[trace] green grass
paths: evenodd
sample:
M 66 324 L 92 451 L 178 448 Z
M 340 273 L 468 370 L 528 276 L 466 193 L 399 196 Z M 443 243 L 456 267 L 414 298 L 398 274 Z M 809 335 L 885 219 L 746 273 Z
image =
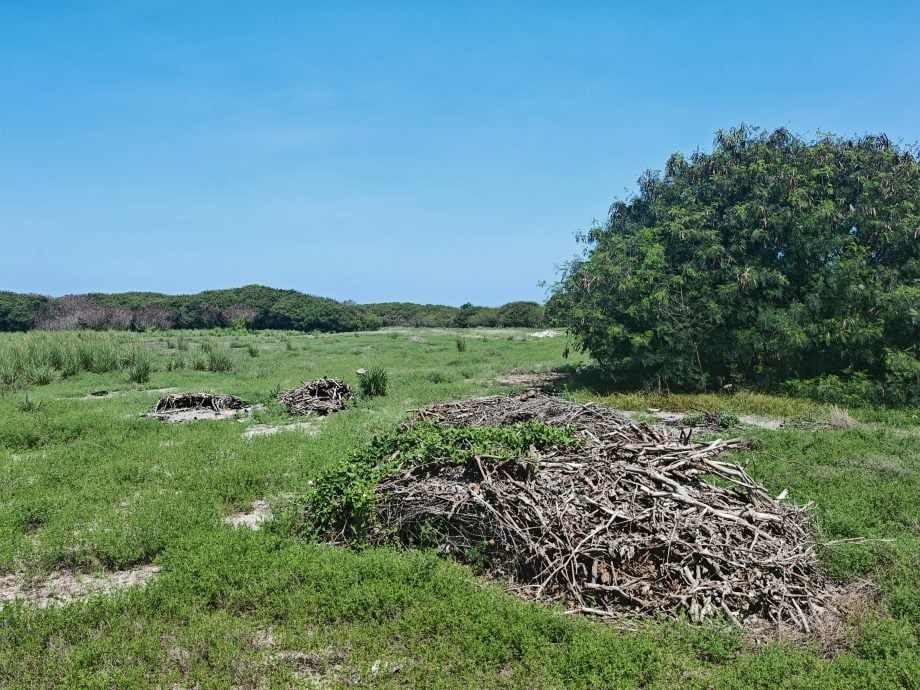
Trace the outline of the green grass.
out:
M 920 626 L 920 410 L 855 408 L 853 428 L 745 429 L 757 447 L 735 456 L 772 491 L 787 489 L 796 502 L 813 501 L 824 540 L 863 536 L 885 541 L 827 549 L 821 555 L 832 575 L 844 580 L 872 577 L 884 593 L 883 617 L 851 624 L 849 649 L 829 659 L 816 647 L 774 643 L 755 648 L 727 625 L 651 621 L 629 630 L 561 614 L 552 608 L 520 601 L 462 566 L 425 551 L 412 553 L 379 548 L 350 551 L 307 542 L 282 518 L 258 532 L 224 526 L 220 518 L 265 497 L 280 517 L 293 496 L 305 495 L 323 472 L 399 422 L 409 410 L 432 402 L 500 391 L 495 379 L 514 371 L 539 371 L 580 362 L 577 354 L 563 361 L 561 340 L 523 338 L 516 330 L 393 329 L 375 333 L 323 335 L 271 332 L 231 332 L 0 335 L 0 557 L 0 573 L 42 574 L 61 568 L 90 571 L 154 562 L 163 569 L 147 587 L 71 605 L 38 610 L 15 604 L 0 609 L 0 687 L 286 687 L 318 680 L 333 685 L 458 687 L 844 688 L 914 687 Z M 245 440 L 243 423 L 227 421 L 172 425 L 141 417 L 166 387 L 231 393 L 264 405 L 251 422 L 282 423 L 293 421 L 273 400 L 273 392 L 319 376 L 340 377 L 357 387 L 356 368 L 386 367 L 389 395 L 364 399 L 319 423 L 317 435 L 291 432 Z M 566 394 L 627 409 L 708 410 L 822 421 L 830 409 L 806 400 L 746 393 L 694 396 L 599 392 L 587 381 L 573 377 L 558 384 Z M 150 361 L 147 383 L 128 382 L 131 354 L 142 351 Z M 21 365 L 51 367 L 54 380 L 41 386 L 30 384 Z M 232 370 L 214 370 L 208 365 L 212 352 L 230 358 Z M 121 392 L 113 397 L 81 399 L 98 390 Z M 457 336 L 465 338 L 466 352 L 457 353 Z

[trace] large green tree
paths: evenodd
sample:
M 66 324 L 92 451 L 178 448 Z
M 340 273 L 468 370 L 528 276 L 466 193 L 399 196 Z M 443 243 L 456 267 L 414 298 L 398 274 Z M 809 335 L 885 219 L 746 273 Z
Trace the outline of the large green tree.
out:
M 613 377 L 632 384 L 662 383 L 673 388 L 700 389 L 731 381 L 768 385 L 831 374 L 845 377 L 861 371 L 876 381 L 891 375 L 917 376 L 920 335 L 920 167 L 915 149 L 895 145 L 882 135 L 851 139 L 826 136 L 809 142 L 782 129 L 770 132 L 744 126 L 717 133 L 712 153 L 673 154 L 663 172 L 647 172 L 640 180 L 637 196 L 612 204 L 608 219 L 580 236 L 585 252 L 566 266 L 547 308 L 549 318 L 567 325 L 579 345 L 588 350 Z

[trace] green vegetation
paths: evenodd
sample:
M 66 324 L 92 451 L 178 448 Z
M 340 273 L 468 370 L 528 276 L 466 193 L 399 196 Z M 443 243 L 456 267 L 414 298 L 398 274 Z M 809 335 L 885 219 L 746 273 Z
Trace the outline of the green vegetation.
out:
M 912 150 L 894 145 L 884 137 L 841 139 L 828 136 L 808 143 L 782 129 L 769 133 L 743 127 L 718 134 L 712 154 L 672 155 L 663 174 L 650 172 L 641 178 L 637 197 L 612 204 L 608 220 L 582 236 L 586 254 L 568 265 L 547 308 L 553 320 L 568 327 L 577 340 L 622 386 L 701 391 L 730 383 L 778 389 L 789 381 L 794 388 L 850 404 L 868 401 L 920 404 L 920 243 L 915 235 L 920 224 L 920 164 Z
M 813 502 L 823 541 L 863 536 L 875 541 L 821 549 L 821 558 L 840 580 L 874 579 L 883 593 L 882 609 L 851 620 L 842 652 L 827 657 L 816 645 L 754 644 L 730 624 L 648 621 L 626 629 L 521 601 L 463 566 L 423 549 L 413 552 L 388 547 L 334 548 L 306 538 L 297 507 L 333 467 L 361 468 L 361 462 L 341 462 L 362 453 L 368 463 L 388 449 L 384 441 L 409 410 L 437 401 L 500 392 L 495 380 L 514 371 L 543 371 L 567 365 L 572 374 L 558 384 L 567 395 L 636 411 L 652 406 L 677 412 L 712 410 L 822 422 L 833 412 L 830 406 L 806 399 L 739 391 L 734 394 L 602 393 L 575 370 L 586 359 L 577 353 L 563 361 L 559 339 L 511 338 L 518 331 L 480 330 L 461 333 L 475 343 L 456 365 L 455 332 L 394 330 L 352 335 L 213 331 L 180 333 L 37 333 L 0 335 L 0 374 L 15 365 L 17 374 L 0 398 L 0 577 L 20 572 L 40 578 L 59 569 L 89 573 L 153 563 L 162 569 L 146 586 L 44 610 L 17 603 L 0 608 L 0 687 L 290 687 L 298 684 L 427 687 L 872 688 L 916 686 L 920 622 L 920 409 L 850 406 L 853 427 L 820 429 L 804 424 L 778 430 L 743 428 L 755 447 L 733 457 L 776 495 L 786 488 L 795 503 Z M 389 396 L 367 398 L 315 423 L 315 432 L 292 431 L 244 439 L 246 425 L 299 422 L 271 402 L 273 390 L 297 386 L 303 380 L 332 375 L 357 385 L 355 371 L 370 359 L 388 371 Z M 126 381 L 126 362 L 140 349 L 152 362 L 148 387 L 223 392 L 266 403 L 248 422 L 210 421 L 174 425 L 140 417 L 161 395 Z M 465 438 L 464 432 L 420 428 L 410 455 L 432 460 L 459 447 L 522 448 L 524 440 Z M 239 355 L 231 371 L 198 371 L 168 363 L 206 355 L 209 349 L 228 353 L 234 340 L 259 348 L 259 358 Z M 257 499 L 266 499 L 277 517 L 256 532 L 223 524 L 220 518 L 245 510 Z M 54 382 L 38 388 L 19 375 L 19 361 L 54 364 Z M 456 374 L 435 385 L 428 378 L 440 370 Z M 79 371 L 63 375 L 72 352 Z M 26 395 L 42 402 L 22 409 Z
M 402 432 L 390 432 L 374 438 L 368 447 L 356 452 L 351 459 L 338 464 L 323 473 L 306 499 L 306 524 L 300 529 L 308 534 L 334 541 L 342 540 L 361 545 L 371 527 L 376 526 L 376 499 L 374 488 L 383 476 L 408 471 L 413 467 L 437 463 L 465 466 L 473 462 L 476 456 L 488 455 L 494 458 L 526 458 L 532 450 L 548 451 L 554 448 L 573 448 L 581 445 L 573 429 L 552 427 L 534 419 L 504 427 L 449 427 L 436 422 L 421 422 Z

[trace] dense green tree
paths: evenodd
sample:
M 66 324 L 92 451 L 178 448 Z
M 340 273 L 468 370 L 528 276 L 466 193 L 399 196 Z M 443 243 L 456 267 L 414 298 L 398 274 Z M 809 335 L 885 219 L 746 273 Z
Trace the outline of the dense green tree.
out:
M 713 152 L 671 156 L 663 173 L 647 172 L 640 180 L 637 196 L 612 204 L 607 221 L 580 236 L 586 251 L 566 266 L 549 305 L 550 318 L 566 324 L 575 337 L 615 378 L 635 384 L 658 382 L 677 388 L 700 389 L 732 380 L 767 385 L 829 375 L 848 377 L 860 371 L 875 381 L 891 375 L 894 359 L 902 371 L 914 371 L 920 339 L 920 166 L 915 152 L 877 135 L 848 140 L 827 135 L 809 142 L 780 129 L 770 133 L 743 126 L 717 134 Z
M 36 295 L 15 293 L 6 291 L 0 291 L 0 331 L 25 331 L 31 329 L 34 316 L 45 302 L 47 302 L 48 298 Z
M 540 304 L 530 301 L 516 301 L 504 305 L 497 310 L 497 321 L 499 326 L 506 327 L 536 327 L 542 325 L 544 316 L 544 309 Z

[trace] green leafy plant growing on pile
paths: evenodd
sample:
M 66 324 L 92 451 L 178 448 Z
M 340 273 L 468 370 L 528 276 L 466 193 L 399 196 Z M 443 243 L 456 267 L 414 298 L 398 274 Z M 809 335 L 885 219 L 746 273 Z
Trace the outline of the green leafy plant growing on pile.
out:
M 301 531 L 317 538 L 357 545 L 363 544 L 369 531 L 377 526 L 376 513 L 378 496 L 374 488 L 384 476 L 432 463 L 473 467 L 477 457 L 488 456 L 490 462 L 499 462 L 515 459 L 528 459 L 534 450 L 541 452 L 562 448 L 579 448 L 582 443 L 573 427 L 556 427 L 533 419 L 515 424 L 495 427 L 446 426 L 438 422 L 424 421 L 403 430 L 376 437 L 366 448 L 356 453 L 353 458 L 326 471 L 316 482 L 314 490 L 305 500 Z M 529 471 L 539 471 L 534 462 Z

